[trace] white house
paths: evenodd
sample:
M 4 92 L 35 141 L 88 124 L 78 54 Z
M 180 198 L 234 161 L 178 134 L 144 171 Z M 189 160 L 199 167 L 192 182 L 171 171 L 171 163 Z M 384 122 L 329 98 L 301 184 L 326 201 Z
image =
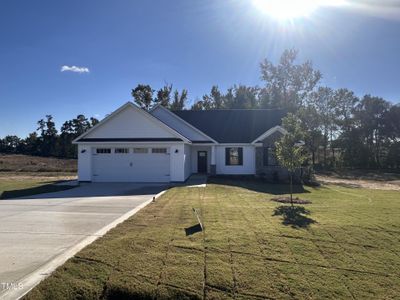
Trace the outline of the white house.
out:
M 78 175 L 79 181 L 95 182 L 184 182 L 192 173 L 249 175 L 262 174 L 269 177 L 273 172 L 282 172 L 281 168 L 276 163 L 273 153 L 273 146 L 275 139 L 285 132 L 280 125 L 285 112 L 281 110 L 248 110 L 242 109 L 234 110 L 178 111 L 172 112 L 159 105 L 147 112 L 129 101 L 95 126 L 74 140 L 78 147 Z

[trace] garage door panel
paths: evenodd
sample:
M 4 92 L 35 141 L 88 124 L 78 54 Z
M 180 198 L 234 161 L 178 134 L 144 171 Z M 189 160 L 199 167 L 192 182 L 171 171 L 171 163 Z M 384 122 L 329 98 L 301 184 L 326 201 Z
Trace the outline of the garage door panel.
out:
M 98 182 L 166 182 L 170 181 L 170 155 L 163 153 L 133 153 L 131 152 L 126 154 L 117 154 L 113 153 L 105 154 L 95 154 L 92 161 L 93 181 Z

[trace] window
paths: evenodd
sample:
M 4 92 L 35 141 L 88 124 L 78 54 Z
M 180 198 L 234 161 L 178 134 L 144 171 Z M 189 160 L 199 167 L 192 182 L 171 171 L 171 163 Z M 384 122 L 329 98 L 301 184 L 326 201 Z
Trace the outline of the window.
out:
M 134 153 L 143 154 L 148 153 L 148 149 L 146 148 L 134 148 L 133 151 Z
M 278 165 L 275 153 L 275 148 L 271 147 L 264 147 L 263 150 L 263 165 L 266 166 L 276 166 Z
M 96 151 L 97 154 L 110 154 L 111 152 L 111 148 L 97 148 Z
M 232 147 L 230 148 L 225 148 L 225 159 L 226 165 L 243 165 L 243 148 L 239 147 Z
M 115 149 L 114 153 L 119 154 L 125 154 L 129 153 L 129 149 L 127 148 L 115 148 Z
M 159 154 L 163 153 L 166 154 L 167 152 L 167 148 L 152 148 L 152 153 L 161 153 Z

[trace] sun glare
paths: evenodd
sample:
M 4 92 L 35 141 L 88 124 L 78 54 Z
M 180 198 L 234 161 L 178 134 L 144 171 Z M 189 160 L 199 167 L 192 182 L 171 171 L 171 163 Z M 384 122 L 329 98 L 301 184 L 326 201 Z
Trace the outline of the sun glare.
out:
M 278 19 L 285 20 L 306 17 L 313 13 L 315 10 L 321 6 L 337 6 L 345 4 L 346 0 L 253 0 L 253 4 L 258 10 L 271 16 Z

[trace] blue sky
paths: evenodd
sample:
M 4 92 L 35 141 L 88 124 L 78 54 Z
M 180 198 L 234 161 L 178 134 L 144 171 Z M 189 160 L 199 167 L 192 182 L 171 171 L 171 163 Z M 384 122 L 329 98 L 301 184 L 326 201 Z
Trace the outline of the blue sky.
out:
M 285 48 L 295 48 L 299 50 L 301 60 L 310 59 L 324 75 L 323 84 L 336 88 L 345 87 L 352 89 L 360 96 L 367 93 L 383 97 L 395 103 L 400 102 L 400 11 L 397 5 L 367 9 L 363 6 L 351 8 L 320 8 L 306 18 L 283 24 L 277 20 L 257 10 L 251 1 L 237 0 L 115 1 L 93 0 L 41 1 L 2 0 L 0 4 L 0 137 L 9 134 L 15 134 L 23 137 L 36 129 L 36 121 L 48 114 L 54 115 L 58 127 L 64 121 L 81 113 L 102 118 L 130 99 L 130 90 L 139 83 L 147 83 L 156 88 L 163 86 L 165 82 L 172 83 L 177 89 L 188 88 L 191 102 L 208 92 L 213 84 L 217 84 L 223 90 L 234 84 L 260 85 L 259 62 L 266 57 L 276 60 Z M 80 73 L 60 70 L 63 65 L 89 68 L 89 72 Z M 383 3 L 383 1 L 365 0 L 370 3 Z M 359 3 L 364 0 L 353 0 Z

